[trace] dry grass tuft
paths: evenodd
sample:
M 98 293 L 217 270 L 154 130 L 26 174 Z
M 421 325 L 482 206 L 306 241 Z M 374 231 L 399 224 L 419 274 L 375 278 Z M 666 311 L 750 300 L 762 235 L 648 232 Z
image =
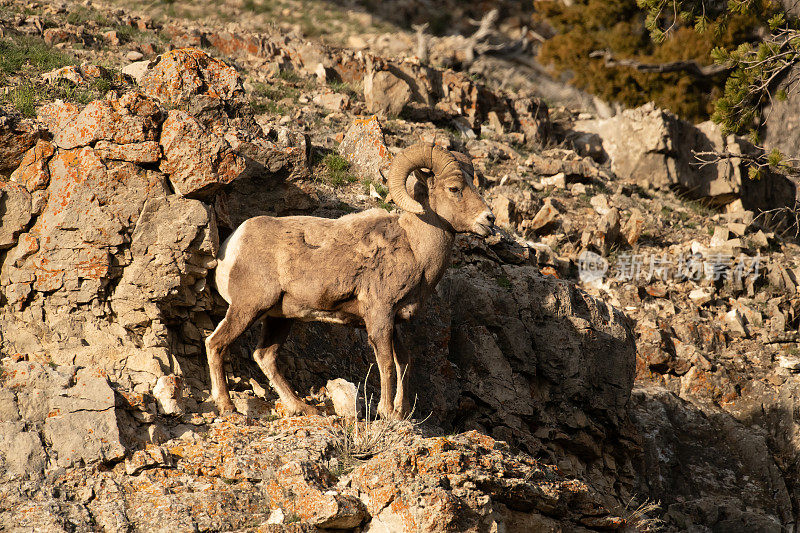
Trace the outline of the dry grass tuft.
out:
M 373 395 L 367 395 L 366 384 L 372 367 L 371 365 L 364 380 L 358 387 L 359 393 L 354 400 L 356 404 L 354 411 L 358 412 L 358 397 L 363 398 L 364 412 L 364 420 L 344 419 L 340 420 L 331 430 L 333 441 L 334 455 L 338 461 L 338 466 L 337 470 L 341 473 L 346 473 L 381 453 L 400 447 L 415 427 L 419 426 L 427 420 L 413 421 L 412 417 L 416 407 L 416 400 L 408 416 L 401 420 L 379 418 L 373 402 Z

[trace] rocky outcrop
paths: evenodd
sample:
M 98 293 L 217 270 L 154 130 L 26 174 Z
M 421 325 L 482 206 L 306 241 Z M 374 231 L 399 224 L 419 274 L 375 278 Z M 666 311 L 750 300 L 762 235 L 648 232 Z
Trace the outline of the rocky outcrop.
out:
M 685 530 L 700 527 L 729 532 L 784 531 L 783 527 L 793 522 L 792 500 L 781 469 L 772 458 L 764 435 L 745 427 L 721 409 L 698 401 L 686 401 L 663 389 L 652 387 L 634 389 L 630 415 L 643 436 L 643 461 L 637 468 L 637 482 L 639 490 L 660 502 L 672 526 Z
M 775 148 L 779 150 L 789 158 L 797 158 L 800 154 L 800 117 L 797 113 L 798 96 L 794 91 L 786 90 L 791 82 L 798 74 L 798 67 L 794 66 L 789 71 L 778 89 L 786 91 L 786 99 L 772 98 L 762 113 L 765 121 L 762 129 L 764 145 L 769 149 Z M 792 0 L 784 0 L 781 4 L 785 6 L 788 13 L 800 13 L 800 6 Z
M 181 423 L 171 427 L 173 437 L 162 444 L 137 451 L 125 462 L 107 463 L 104 468 L 76 467 L 33 481 L 12 480 L 1 484 L 0 527 L 90 531 L 99 527 L 109 531 L 145 531 L 165 528 L 217 530 L 312 531 L 323 528 L 371 531 L 481 531 L 495 529 L 513 531 L 554 530 L 585 531 L 619 530 L 630 523 L 604 506 L 594 489 L 531 457 L 513 453 L 506 444 L 475 432 L 441 437 L 423 437 L 408 424 L 391 428 L 399 438 L 389 447 L 374 449 L 374 456 L 347 467 L 340 447 L 345 421 L 318 417 L 280 419 L 270 422 L 235 417 L 208 422 L 195 415 L 191 424 Z
M 0 185 L 1 248 L 7 249 L 0 273 L 2 305 L 14 313 L 0 313 L 4 352 L 45 356 L 59 364 L 99 365 L 118 383 L 148 392 L 165 370 L 180 365 L 173 354 L 196 355 L 211 321 L 206 313 L 211 307 L 211 296 L 204 279 L 209 268 L 213 268 L 218 239 L 217 220 L 233 225 L 226 210 L 241 196 L 258 205 L 259 214 L 274 207 L 286 175 L 303 172 L 295 166 L 304 164 L 307 147 L 292 145 L 298 138 L 286 135 L 272 142 L 255 122 L 229 117 L 223 112 L 238 106 L 236 87 L 242 87 L 233 70 L 201 51 L 173 51 L 157 70 L 148 77 L 148 90 L 171 104 L 185 98 L 204 101 L 195 117 L 177 109 L 167 113 L 159 100 L 136 91 L 80 106 L 59 101 L 41 108 L 38 115 L 53 136 L 52 143 L 40 140 L 25 153 L 11 180 Z M 193 56 L 195 68 L 181 73 L 182 86 L 164 65 Z M 189 361 L 193 376 L 201 373 L 197 362 Z M 236 217 L 249 217 L 248 209 L 236 210 Z
M 469 256 L 478 266 L 465 263 L 445 275 L 425 315 L 401 328 L 401 339 L 415 356 L 411 378 L 417 414 L 451 431 L 476 429 L 539 457 L 546 456 L 568 475 L 580 476 L 601 491 L 616 492 L 615 483 L 632 484 L 633 474 L 630 458 L 635 449 L 633 431 L 628 421 L 626 407 L 634 375 L 635 345 L 625 318 L 618 310 L 586 296 L 568 283 L 540 274 L 534 267 L 496 264 L 474 248 Z M 355 382 L 361 382 L 375 359 L 363 333 L 319 324 L 296 324 L 281 360 L 294 386 L 301 390 L 324 386 L 323 376 L 343 377 Z M 605 474 L 611 464 L 615 476 Z

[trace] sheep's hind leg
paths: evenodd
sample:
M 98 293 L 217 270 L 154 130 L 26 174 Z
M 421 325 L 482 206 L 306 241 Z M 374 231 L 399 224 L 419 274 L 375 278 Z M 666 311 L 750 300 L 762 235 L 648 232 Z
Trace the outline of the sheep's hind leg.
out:
M 318 410 L 302 401 L 294 392 L 292 388 L 277 367 L 276 361 L 279 348 L 285 341 L 291 329 L 291 320 L 283 318 L 273 318 L 265 317 L 262 322 L 262 329 L 260 341 L 253 355 L 256 362 L 268 378 L 270 383 L 290 412 L 294 414 L 316 415 L 320 414 Z
M 235 412 L 235 408 L 231 400 L 226 381 L 223 366 L 223 357 L 231 343 L 243 333 L 255 319 L 255 313 L 248 313 L 243 310 L 229 307 L 226 315 L 211 335 L 207 338 L 205 342 L 212 387 L 212 397 L 220 414 Z
M 409 354 L 399 337 L 397 330 L 395 329 L 393 340 L 393 350 L 397 384 L 394 399 L 394 408 L 395 416 L 400 419 L 406 418 L 411 414 L 411 410 L 408 395 L 409 374 L 411 359 Z

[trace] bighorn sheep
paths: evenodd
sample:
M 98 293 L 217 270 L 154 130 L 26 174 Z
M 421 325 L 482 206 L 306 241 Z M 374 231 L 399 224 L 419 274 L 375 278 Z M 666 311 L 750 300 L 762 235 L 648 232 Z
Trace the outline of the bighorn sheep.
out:
M 472 232 L 486 237 L 492 229 L 494 216 L 462 168 L 455 154 L 431 144 L 417 143 L 396 156 L 389 171 L 388 186 L 393 199 L 406 213 L 391 213 L 377 208 L 335 219 L 300 216 L 251 218 L 238 227 L 221 246 L 215 276 L 217 291 L 230 305 L 224 318 L 205 342 L 212 384 L 212 396 L 220 412 L 234 411 L 223 373 L 223 354 L 232 342 L 258 319 L 263 323 L 260 342 L 253 356 L 288 409 L 295 413 L 316 414 L 317 410 L 301 401 L 276 366 L 276 354 L 289 333 L 292 320 L 333 322 L 365 327 L 377 360 L 381 385 L 378 413 L 383 417 L 402 418 L 410 412 L 406 395 L 409 359 L 395 333 L 394 322 L 411 318 L 448 268 L 455 232 Z M 414 200 L 405 187 L 409 174 L 424 169 L 431 171 L 415 173 Z M 396 393 L 391 397 L 396 373 Z

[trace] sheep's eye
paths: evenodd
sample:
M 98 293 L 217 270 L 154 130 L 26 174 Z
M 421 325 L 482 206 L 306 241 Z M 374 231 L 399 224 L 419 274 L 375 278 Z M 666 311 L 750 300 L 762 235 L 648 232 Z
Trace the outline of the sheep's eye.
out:
M 448 189 L 451 193 L 457 194 L 459 193 L 461 189 L 459 187 L 455 186 L 448 187 Z

